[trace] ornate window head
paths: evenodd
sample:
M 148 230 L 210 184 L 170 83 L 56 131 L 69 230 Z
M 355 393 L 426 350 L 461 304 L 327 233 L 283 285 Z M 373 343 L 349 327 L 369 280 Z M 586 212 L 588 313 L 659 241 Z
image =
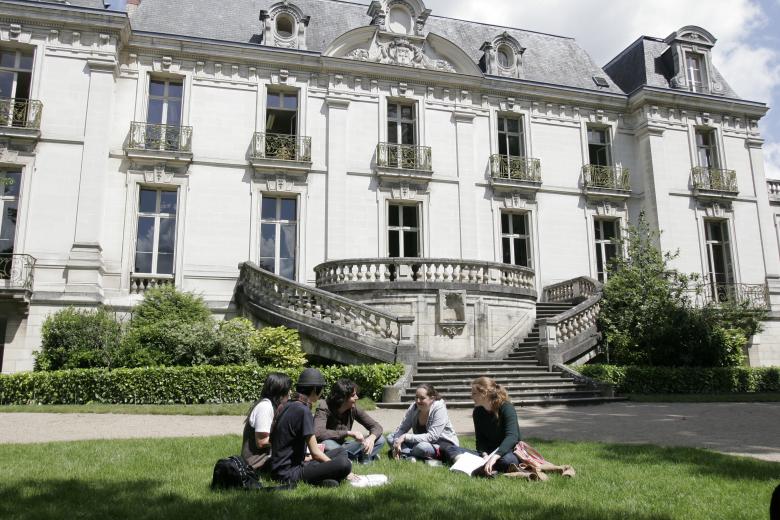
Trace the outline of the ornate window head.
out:
M 304 16 L 302 10 L 295 5 L 284 0 L 271 6 L 268 11 L 264 10 L 260 11 L 260 20 L 263 25 L 263 43 L 267 45 L 287 48 L 306 49 L 306 31 L 310 18 L 309 16 Z
M 431 11 L 425 7 L 421 0 L 374 0 L 370 5 L 367 14 L 372 17 L 372 25 L 379 26 L 381 30 L 395 34 L 411 36 L 421 36 L 427 19 Z
M 711 58 L 711 50 L 717 40 L 711 33 L 698 26 L 685 26 L 667 37 L 665 41 L 669 46 L 663 57 L 670 71 L 671 76 L 669 80 L 671 88 L 686 90 L 699 93 L 716 94 L 723 93 L 723 85 L 716 81 L 712 73 Z
M 522 77 L 522 56 L 525 50 L 514 37 L 505 32 L 492 40 L 484 43 L 480 49 L 484 54 L 480 61 L 480 65 L 485 74 L 518 78 Z

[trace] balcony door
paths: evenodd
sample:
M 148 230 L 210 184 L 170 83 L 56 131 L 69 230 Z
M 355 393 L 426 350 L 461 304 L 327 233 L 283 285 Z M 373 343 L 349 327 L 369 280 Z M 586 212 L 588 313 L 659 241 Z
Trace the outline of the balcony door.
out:
M 497 123 L 498 125 L 498 153 L 503 156 L 518 157 L 525 157 L 522 119 L 519 118 L 498 117 Z
M 263 195 L 261 206 L 261 228 L 259 262 L 260 267 L 290 280 L 295 280 L 296 274 L 297 240 L 297 200 L 293 198 L 267 196 Z
M 0 53 L 0 99 L 0 125 L 11 126 L 26 126 L 28 115 L 28 106 L 31 84 L 33 57 L 32 51 L 25 51 L 10 49 L 2 49 Z
M 7 279 L 11 276 L 14 248 L 21 178 L 21 171 L 0 171 L 0 279 Z
M 416 150 L 408 148 L 405 150 L 403 146 L 390 146 L 394 145 L 416 145 L 416 121 L 415 106 L 411 104 L 406 104 L 389 101 L 387 107 L 387 140 L 388 144 L 387 157 L 387 164 L 392 167 L 412 167 L 417 164 L 416 157 Z
M 599 281 L 606 282 L 609 275 L 610 261 L 618 255 L 618 231 L 619 221 L 608 219 L 594 219 L 594 230 L 596 255 L 597 277 Z
M 596 127 L 588 127 L 587 131 L 588 139 L 589 164 L 596 166 L 611 166 L 612 164 L 610 136 L 608 128 Z
M 707 220 L 705 224 L 705 234 L 708 266 L 707 281 L 711 296 L 716 301 L 728 301 L 733 288 L 734 278 L 732 257 L 730 247 L 730 240 L 727 220 Z
M 149 89 L 149 100 L 147 113 L 146 148 L 165 150 L 176 150 L 180 149 L 180 143 L 183 89 L 183 83 L 179 80 L 173 80 L 150 78 Z

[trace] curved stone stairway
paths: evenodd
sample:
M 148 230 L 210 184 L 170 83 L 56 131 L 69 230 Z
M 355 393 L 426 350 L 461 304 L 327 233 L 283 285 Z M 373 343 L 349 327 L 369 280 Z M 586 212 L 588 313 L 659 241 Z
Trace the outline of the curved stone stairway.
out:
M 442 396 L 450 408 L 473 407 L 470 395 L 470 382 L 480 376 L 490 376 L 506 388 L 512 402 L 517 406 L 571 404 L 592 404 L 622 399 L 602 396 L 601 390 L 584 383 L 577 383 L 572 376 L 555 371 L 549 372 L 546 365 L 540 365 L 537 359 L 537 349 L 540 339 L 538 320 L 554 316 L 564 312 L 573 306 L 568 303 L 537 303 L 537 321 L 527 336 L 502 360 L 419 361 L 409 386 L 401 396 L 401 402 L 377 404 L 383 408 L 405 408 L 413 401 L 416 388 L 423 383 L 431 383 Z

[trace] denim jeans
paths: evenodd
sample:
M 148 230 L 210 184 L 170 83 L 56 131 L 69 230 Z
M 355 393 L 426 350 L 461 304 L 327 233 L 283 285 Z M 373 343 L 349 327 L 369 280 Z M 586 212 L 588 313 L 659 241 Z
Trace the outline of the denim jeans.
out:
M 495 462 L 493 468 L 496 471 L 503 473 L 507 472 L 508 469 L 511 464 L 520 464 L 520 460 L 513 452 L 509 452 Z M 482 456 L 482 454 L 474 450 L 463 448 L 456 448 L 453 457 L 460 453 L 470 453 L 478 456 Z
M 405 440 L 401 447 L 401 455 L 407 457 L 411 456 L 420 459 L 440 459 L 446 462 L 450 460 L 450 452 L 458 448 L 452 444 L 442 439 L 439 443 L 417 442 Z M 392 434 L 388 436 L 388 444 L 392 447 L 394 439 Z
M 378 459 L 378 455 L 385 444 L 385 440 L 384 436 L 379 436 L 375 441 L 374 446 L 370 454 L 364 453 L 362 442 L 354 441 L 349 441 L 341 443 L 335 440 L 325 440 L 323 443 L 325 454 L 329 456 L 329 452 L 334 449 L 343 448 L 347 453 L 350 460 L 366 463 Z

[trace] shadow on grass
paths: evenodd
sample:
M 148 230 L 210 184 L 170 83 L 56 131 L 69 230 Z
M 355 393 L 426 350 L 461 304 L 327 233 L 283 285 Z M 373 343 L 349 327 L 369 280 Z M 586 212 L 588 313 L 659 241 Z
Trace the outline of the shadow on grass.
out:
M 24 480 L 12 485 L 0 484 L 0 518 L 7 520 L 60 520 L 64 518 L 95 519 L 197 519 L 326 518 L 397 519 L 438 518 L 447 520 L 517 518 L 536 520 L 564 519 L 597 520 L 605 519 L 670 520 L 670 516 L 663 514 L 646 515 L 606 505 L 585 507 L 566 504 L 543 504 L 520 491 L 508 501 L 505 496 L 500 509 L 492 505 L 490 495 L 483 495 L 481 500 L 444 491 L 439 489 L 434 497 L 417 481 L 408 485 L 359 490 L 344 487 L 337 489 L 318 489 L 302 486 L 291 492 L 266 493 L 237 491 L 212 493 L 203 488 L 202 499 L 192 499 L 161 491 L 163 481 L 144 480 L 122 483 L 97 483 L 74 480 L 50 480 L 42 481 Z

